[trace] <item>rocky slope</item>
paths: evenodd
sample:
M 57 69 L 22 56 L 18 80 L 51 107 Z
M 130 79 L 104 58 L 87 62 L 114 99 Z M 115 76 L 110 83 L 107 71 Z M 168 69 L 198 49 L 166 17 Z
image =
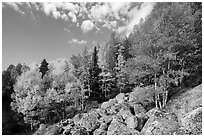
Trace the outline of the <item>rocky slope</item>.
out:
M 153 108 L 154 104 L 153 99 L 151 96 L 151 88 L 145 88 L 136 90 L 130 93 L 122 93 L 118 94 L 115 98 L 111 99 L 107 102 L 102 103 L 100 108 L 93 110 L 88 113 L 81 114 L 77 114 L 73 119 L 68 119 L 60 123 L 54 125 L 48 126 L 41 124 L 39 129 L 34 134 L 41 135 L 54 135 L 58 134 L 69 135 L 167 135 L 198 134 L 202 134 L 202 84 L 193 89 L 185 92 L 182 94 L 169 101 L 166 108 L 159 110 Z M 140 94 L 142 96 L 137 96 L 141 91 L 146 94 Z

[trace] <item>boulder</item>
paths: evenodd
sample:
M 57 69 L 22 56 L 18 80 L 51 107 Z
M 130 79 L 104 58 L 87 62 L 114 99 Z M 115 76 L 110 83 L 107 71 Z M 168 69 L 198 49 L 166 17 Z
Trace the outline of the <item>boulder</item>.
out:
M 76 126 L 80 121 L 83 116 L 83 114 L 78 114 L 74 116 L 73 121 Z
M 60 135 L 62 132 L 63 131 L 61 127 L 60 127 L 55 124 L 50 126 L 46 129 L 46 131 L 45 135 Z
M 128 127 L 124 124 L 126 123 L 123 123 L 121 117 L 117 116 L 115 117 L 114 117 L 111 123 L 108 128 L 107 135 L 138 135 L 140 134 L 139 131 L 136 130 Z
M 127 119 L 125 121 L 126 123 L 129 128 L 133 128 L 133 129 L 137 128 L 138 124 L 138 118 L 137 117 L 132 115 L 133 116 L 127 117 Z
M 106 112 L 107 113 L 105 109 L 96 109 L 95 111 L 99 116 L 100 117 L 106 116 Z
M 64 126 L 64 130 L 62 134 L 65 135 L 70 135 L 71 133 L 71 131 L 73 127 L 69 125 L 65 127 Z
M 124 102 L 125 94 L 123 93 L 118 94 L 116 97 L 115 97 L 118 103 L 123 103 Z
M 62 124 L 63 126 L 72 125 L 74 124 L 74 121 L 71 119 L 66 119 L 66 120 L 62 122 Z
M 202 107 L 202 85 L 200 85 L 190 90 L 186 91 L 180 95 L 175 96 L 174 98 L 169 101 L 167 108 L 168 109 L 175 113 L 178 118 L 179 125 L 182 126 L 183 126 L 182 122 L 181 120 L 188 115 L 189 115 L 189 113 L 196 109 L 200 107 Z
M 150 117 L 145 124 L 141 131 L 143 133 L 141 134 L 148 135 L 170 135 L 174 133 L 179 127 L 179 126 L 176 115 L 175 114 L 171 112 L 166 112 L 158 111 L 154 113 L 155 114 L 150 116 Z
M 98 114 L 94 112 L 90 112 L 92 113 L 85 114 L 82 118 L 79 123 L 82 128 L 83 126 L 86 130 L 91 132 L 98 128 L 100 125 L 100 123 L 98 119 Z
M 112 106 L 116 104 L 117 104 L 117 100 L 114 98 L 115 99 L 110 99 L 109 102 L 110 106 Z
M 114 117 L 109 115 L 107 116 L 108 115 L 104 116 L 100 118 L 99 117 L 99 121 L 102 125 L 102 123 L 109 124 L 112 120 L 113 118 Z
M 117 107 L 115 106 L 111 106 L 111 107 L 107 109 L 107 114 L 113 115 L 118 113 Z
M 44 124 L 42 124 L 38 127 L 40 128 L 35 132 L 35 135 L 43 135 L 47 132 L 46 131 L 47 126 Z
M 96 129 L 93 134 L 96 135 L 107 135 L 107 131 L 99 128 L 100 129 Z
M 132 114 L 130 109 L 124 108 L 123 108 L 116 114 L 121 116 L 123 116 L 121 117 L 125 120 L 128 116 L 129 117 L 134 115 Z
M 153 115 L 154 115 L 154 113 L 159 109 L 155 107 L 156 108 L 153 108 L 147 112 L 146 113 L 147 116 L 149 117 Z
M 101 105 L 101 109 L 106 109 L 111 106 L 109 102 L 103 102 Z
M 132 103 L 129 104 L 134 108 L 134 111 L 135 115 L 144 115 L 146 113 L 146 109 L 141 105 L 143 104 L 140 104 L 132 102 Z
M 76 126 L 75 126 L 72 128 L 70 133 L 72 134 L 70 135 L 89 135 L 89 132 L 86 131 L 86 129 L 78 125 Z
M 181 120 L 182 127 L 189 132 L 191 132 L 191 134 L 196 135 L 202 134 L 202 107 L 200 107 L 196 109 L 187 114 L 187 116 L 182 119 Z

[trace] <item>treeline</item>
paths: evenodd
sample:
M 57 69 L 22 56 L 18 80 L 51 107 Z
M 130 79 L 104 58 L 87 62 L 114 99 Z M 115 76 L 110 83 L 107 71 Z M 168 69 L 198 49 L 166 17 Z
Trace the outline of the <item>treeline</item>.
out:
M 31 129 L 41 123 L 50 123 L 57 122 L 71 116 L 69 114 L 75 110 L 85 111 L 89 101 L 97 101 L 100 103 L 113 97 L 122 92 L 131 92 L 134 87 L 153 85 L 154 89 L 155 106 L 159 108 L 165 107 L 168 100 L 171 95 L 175 94 L 174 89 L 180 87 L 188 87 L 195 86 L 202 83 L 202 3 L 157 3 L 152 12 L 145 20 L 141 20 L 139 24 L 135 25 L 133 32 L 127 37 L 123 37 L 115 32 L 113 32 L 108 42 L 99 44 L 91 50 L 85 47 L 83 52 L 78 55 L 74 55 L 68 60 L 59 60 L 55 62 L 48 62 L 44 59 L 40 65 L 36 65 L 32 67 L 20 64 L 15 67 L 11 65 L 7 70 L 2 72 L 3 100 L 3 109 L 8 109 L 12 114 L 13 119 L 22 123 L 30 124 Z M 7 123 L 2 126 L 6 127 Z

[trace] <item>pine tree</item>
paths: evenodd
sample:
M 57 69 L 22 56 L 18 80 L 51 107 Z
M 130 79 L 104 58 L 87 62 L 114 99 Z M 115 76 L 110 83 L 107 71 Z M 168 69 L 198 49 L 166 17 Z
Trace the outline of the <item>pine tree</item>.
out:
M 99 85 L 100 84 L 99 81 L 100 67 L 99 69 L 98 62 L 97 49 L 95 46 L 94 49 L 92 57 L 90 71 L 89 69 L 90 75 L 90 83 L 89 81 L 90 85 L 90 90 L 92 90 L 93 94 L 94 97 L 98 96 L 99 98 L 101 95 Z
M 40 78 L 43 78 L 46 73 L 49 69 L 48 68 L 49 63 L 44 59 L 43 60 L 41 63 L 41 67 L 40 65 L 39 71 L 42 73 L 42 77 Z

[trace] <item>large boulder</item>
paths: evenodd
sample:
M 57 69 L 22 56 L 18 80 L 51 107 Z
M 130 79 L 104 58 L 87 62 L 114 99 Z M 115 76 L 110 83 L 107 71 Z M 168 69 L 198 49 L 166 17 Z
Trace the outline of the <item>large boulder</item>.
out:
M 90 112 L 92 113 L 85 114 L 82 118 L 79 123 L 82 128 L 83 126 L 86 130 L 91 132 L 98 128 L 100 125 L 99 119 L 98 121 L 99 115 L 95 112 Z
M 166 112 L 158 111 L 156 112 L 152 115 L 150 117 L 147 121 L 142 129 L 142 134 L 149 135 L 170 135 L 174 133 L 179 127 L 179 126 L 176 115 L 175 114 L 171 112 Z
M 125 121 L 127 125 L 129 128 L 133 128 L 133 129 L 137 128 L 138 124 L 138 118 L 137 117 L 132 115 L 133 116 L 127 117 Z
M 74 123 L 73 119 L 67 119 L 63 121 L 62 124 L 64 126 L 70 125 L 74 125 Z
M 108 124 L 112 121 L 113 117 L 114 116 L 109 115 L 105 115 L 107 116 L 104 116 L 100 118 L 99 117 L 99 121 L 102 125 L 102 123 Z
M 125 121 L 126 119 L 127 118 L 131 116 L 133 116 L 133 115 L 130 110 L 126 110 L 122 109 L 118 112 L 117 116 L 118 115 L 122 116 L 122 117 Z
M 79 114 L 75 115 L 75 117 L 73 119 L 74 124 L 77 125 L 80 121 L 83 116 L 83 114 Z
M 105 109 L 105 110 L 111 106 L 112 105 L 108 102 L 103 102 L 101 105 L 101 109 Z
M 48 127 L 44 124 L 42 124 L 38 127 L 40 128 L 33 134 L 36 135 L 44 135 L 46 132 L 46 128 Z
M 190 112 L 200 107 L 202 107 L 202 85 L 200 85 L 196 87 L 190 90 L 189 90 L 178 96 L 178 95 L 169 101 L 168 106 L 167 106 L 169 110 L 170 110 L 176 114 L 178 118 L 180 126 L 182 126 L 181 119 L 182 119 L 187 116 Z
M 144 125 L 147 120 L 147 117 L 140 115 L 142 116 L 135 116 L 131 115 L 133 116 L 127 117 L 125 121 L 128 127 L 131 128 L 138 130 L 136 131 L 141 131 Z
M 131 107 L 135 108 L 134 109 L 135 116 L 136 115 L 140 116 L 138 115 L 144 115 L 146 113 L 146 109 L 141 105 L 143 104 L 140 104 L 132 102 L 131 104 L 130 102 Z
M 110 106 L 117 104 L 117 100 L 114 98 L 115 99 L 110 99 L 109 102 Z
M 154 107 L 156 108 L 153 108 L 147 112 L 146 113 L 147 116 L 149 117 L 153 115 L 154 115 L 155 112 L 157 112 L 158 108 Z
M 101 128 L 97 129 L 96 129 L 93 134 L 96 135 L 107 135 L 107 131 L 103 129 L 99 129 Z
M 108 128 L 107 135 L 138 135 L 140 134 L 139 131 L 136 130 L 131 128 L 127 127 L 120 116 L 115 116 L 110 124 Z
M 62 134 L 65 135 L 71 135 L 71 131 L 73 127 L 70 125 L 66 125 L 68 126 L 64 127 L 63 126 L 64 130 Z
M 196 109 L 187 114 L 187 116 L 182 119 L 181 120 L 182 127 L 189 132 L 191 132 L 191 134 L 196 135 L 202 134 L 202 107 L 200 107 Z
M 118 94 L 116 97 L 115 97 L 118 103 L 123 103 L 124 102 L 125 94 L 123 93 Z
M 55 124 L 51 126 L 49 126 L 46 130 L 45 135 L 59 135 L 63 132 L 62 128 L 58 126 Z
M 71 130 L 70 134 L 73 135 L 89 135 L 89 131 L 88 133 L 87 130 L 85 128 L 78 125 L 76 126 L 74 126 Z
M 124 120 L 128 117 L 134 115 L 134 109 L 127 103 L 122 103 L 120 107 L 120 111 L 116 114 L 119 115 L 121 115 Z

